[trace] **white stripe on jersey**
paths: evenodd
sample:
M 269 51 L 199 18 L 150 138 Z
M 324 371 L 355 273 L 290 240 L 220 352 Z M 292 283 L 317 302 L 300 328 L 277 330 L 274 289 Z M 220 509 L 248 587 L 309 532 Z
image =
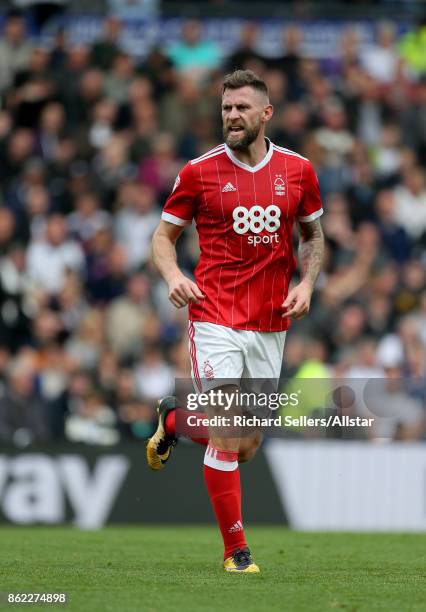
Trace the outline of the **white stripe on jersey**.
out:
M 318 210 L 307 216 L 302 217 L 298 217 L 298 221 L 305 222 L 310 222 L 318 218 L 319 217 L 323 214 L 323 208 L 318 209 Z
M 192 160 L 190 161 L 191 165 L 193 165 L 206 159 L 208 159 L 223 152 L 225 149 L 225 144 L 224 146 L 223 144 L 218 146 L 199 157 Z
M 161 217 L 164 221 L 166 221 L 175 225 L 182 226 L 190 225 L 193 222 L 189 220 L 182 219 L 172 214 L 163 211 Z
M 298 157 L 306 161 L 310 161 L 307 158 L 295 152 L 285 148 L 281 147 L 280 147 L 277 145 L 273 144 L 273 148 L 279 152 L 284 153 L 289 155 Z

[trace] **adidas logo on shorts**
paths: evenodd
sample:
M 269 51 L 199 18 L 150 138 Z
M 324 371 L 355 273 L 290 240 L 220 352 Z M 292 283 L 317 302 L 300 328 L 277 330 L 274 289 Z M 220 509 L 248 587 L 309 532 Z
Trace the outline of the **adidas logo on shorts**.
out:
M 230 181 L 222 188 L 222 193 L 229 192 L 237 191 L 237 190 Z

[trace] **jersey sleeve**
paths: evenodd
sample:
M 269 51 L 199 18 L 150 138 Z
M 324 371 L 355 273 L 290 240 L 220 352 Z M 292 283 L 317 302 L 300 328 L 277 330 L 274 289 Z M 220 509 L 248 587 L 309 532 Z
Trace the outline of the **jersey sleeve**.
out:
M 190 225 L 194 216 L 197 197 L 197 193 L 195 187 L 195 182 L 191 165 L 189 162 L 182 169 L 176 178 L 172 192 L 169 196 L 163 208 L 162 219 L 170 223 L 180 226 Z
M 323 213 L 321 198 L 318 179 L 310 161 L 308 161 L 304 166 L 302 179 L 303 189 L 303 194 L 298 209 L 297 215 L 300 222 L 310 222 L 320 217 Z

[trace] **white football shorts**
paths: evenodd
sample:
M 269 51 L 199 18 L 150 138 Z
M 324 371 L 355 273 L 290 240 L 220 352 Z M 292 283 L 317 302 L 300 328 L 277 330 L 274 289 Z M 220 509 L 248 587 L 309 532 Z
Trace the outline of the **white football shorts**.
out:
M 220 325 L 207 322 L 197 322 L 189 321 L 188 331 L 189 335 L 189 349 L 191 361 L 191 372 L 195 390 L 199 392 L 204 392 L 224 384 L 239 384 L 242 379 L 268 380 L 278 382 L 281 371 L 286 331 L 276 332 L 264 332 L 234 329 Z

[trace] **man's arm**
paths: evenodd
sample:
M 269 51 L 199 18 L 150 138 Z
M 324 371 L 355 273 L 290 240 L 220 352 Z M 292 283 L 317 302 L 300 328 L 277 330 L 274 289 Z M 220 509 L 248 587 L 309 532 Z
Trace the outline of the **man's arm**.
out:
M 152 240 L 152 259 L 154 264 L 168 285 L 169 291 L 169 298 L 173 305 L 179 308 L 186 306 L 190 301 L 195 302 L 205 297 L 195 283 L 184 275 L 178 266 L 177 261 L 176 249 L 175 245 L 184 228 L 165 221 L 161 221 L 154 234 Z
M 321 269 L 324 255 L 324 237 L 319 218 L 313 221 L 306 223 L 299 222 L 300 233 L 299 244 L 299 263 L 302 275 L 302 281 L 306 280 L 313 288 Z
M 311 298 L 315 283 L 321 270 L 324 254 L 324 237 L 319 219 L 307 223 L 299 222 L 300 233 L 299 246 L 299 263 L 301 271 L 301 282 L 291 290 L 283 304 L 284 312 L 283 316 L 290 316 L 296 319 L 300 319 L 309 312 Z

